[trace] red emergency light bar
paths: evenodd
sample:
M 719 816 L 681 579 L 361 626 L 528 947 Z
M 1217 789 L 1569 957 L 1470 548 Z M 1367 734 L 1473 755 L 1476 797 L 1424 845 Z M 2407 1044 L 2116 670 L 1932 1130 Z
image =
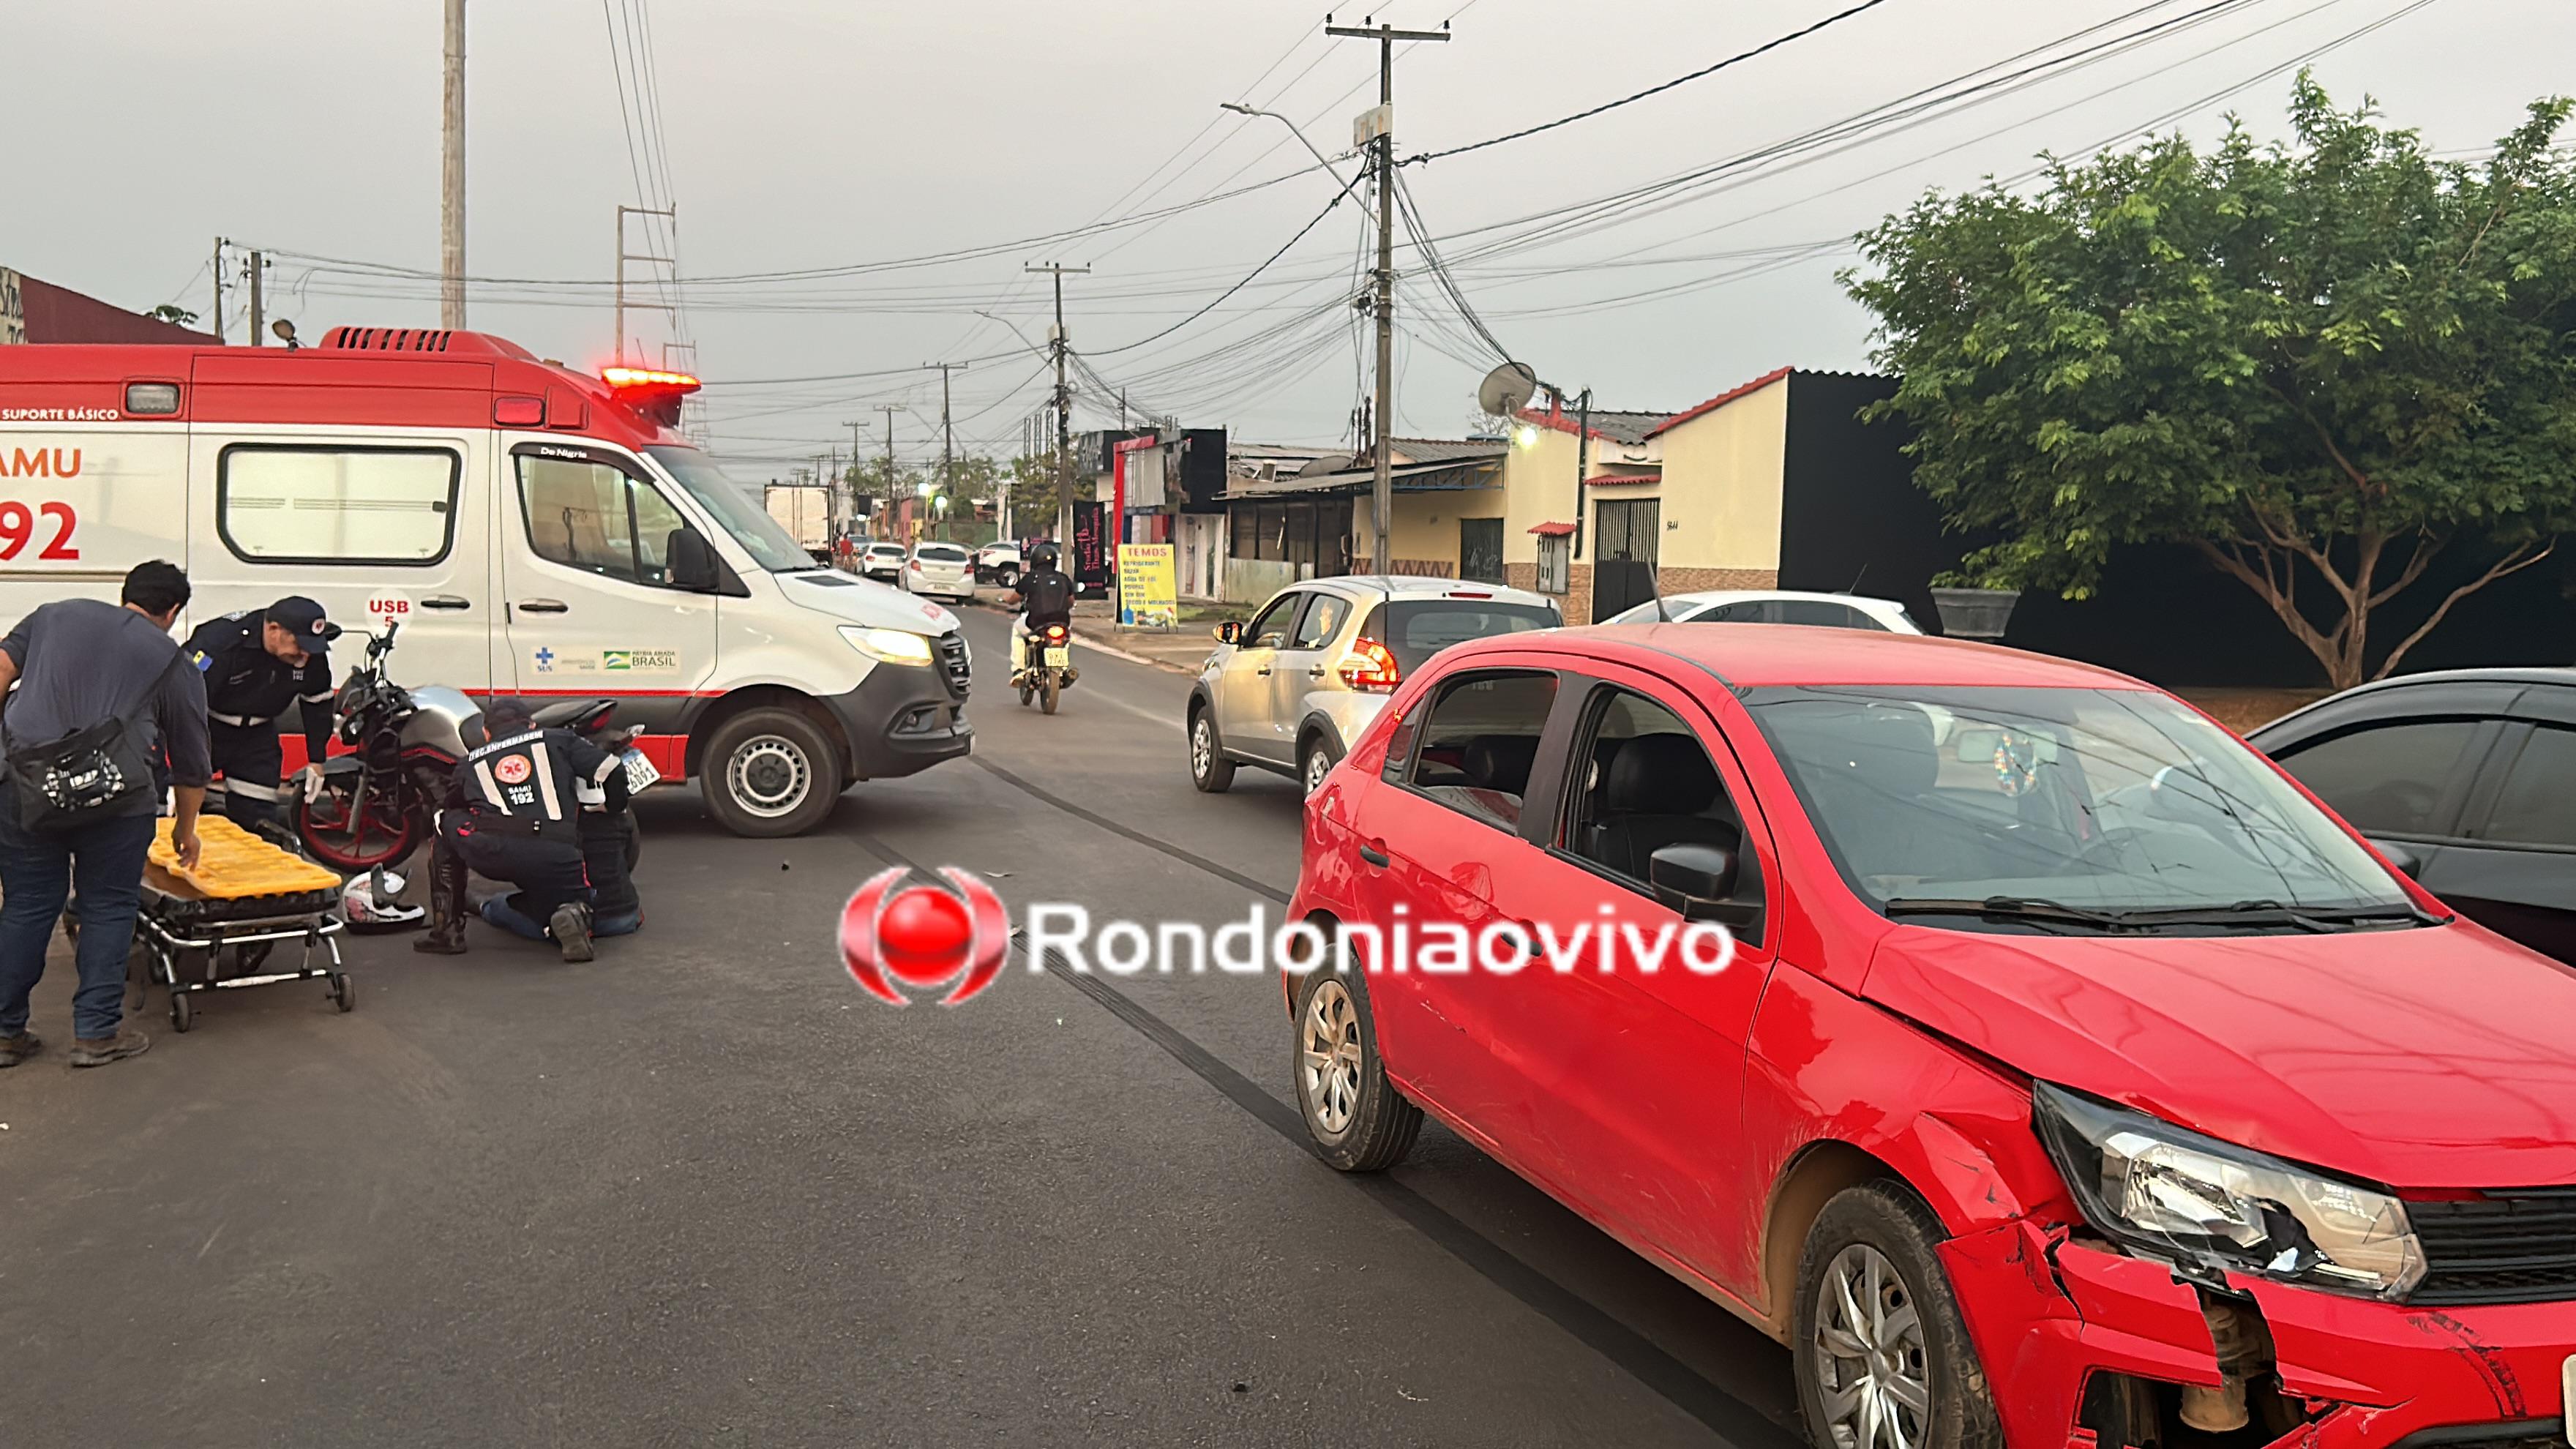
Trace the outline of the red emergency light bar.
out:
M 613 366 L 602 369 L 601 378 L 614 391 L 678 396 L 699 391 L 703 384 L 694 376 L 677 372 Z

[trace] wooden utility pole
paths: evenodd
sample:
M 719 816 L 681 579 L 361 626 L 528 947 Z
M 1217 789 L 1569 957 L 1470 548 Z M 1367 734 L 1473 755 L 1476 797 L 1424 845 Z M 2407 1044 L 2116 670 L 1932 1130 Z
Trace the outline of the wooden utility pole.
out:
M 1391 477 L 1390 441 L 1394 415 L 1392 375 L 1394 296 L 1392 245 L 1394 166 L 1392 66 L 1395 42 L 1442 42 L 1451 38 L 1446 31 L 1397 30 L 1391 26 L 1341 27 L 1330 25 L 1328 16 L 1327 36 L 1373 39 L 1381 44 L 1381 94 L 1378 108 L 1359 117 L 1354 130 L 1361 142 L 1375 144 L 1378 215 L 1378 256 L 1375 311 L 1377 323 L 1375 404 L 1373 515 L 1375 572 L 1390 573 Z
M 894 422 L 896 414 L 902 411 L 902 404 L 879 404 L 876 409 L 886 415 L 886 527 L 891 530 L 895 525 L 897 478 L 895 458 Z
M 213 271 L 213 297 L 212 330 L 220 346 L 225 343 L 224 307 L 224 289 L 223 285 L 226 243 L 225 239 L 219 236 L 214 240 Z
M 1062 280 L 1067 273 L 1089 274 L 1089 265 L 1072 267 L 1052 264 L 1024 266 L 1027 273 L 1048 273 L 1053 276 L 1055 321 L 1050 340 L 1056 375 L 1054 402 L 1057 422 L 1056 467 L 1058 486 L 1058 536 L 1069 547 L 1072 535 L 1070 429 L 1070 391 L 1067 379 L 1067 353 L 1070 341 L 1064 324 Z
M 264 325 L 263 274 L 266 263 L 263 255 L 258 249 L 247 252 L 248 313 L 247 320 L 250 346 L 263 346 Z
M 948 507 L 953 515 L 956 505 L 953 456 L 953 425 L 951 419 L 951 374 L 957 370 L 964 370 L 970 365 L 965 363 L 924 363 L 925 369 L 935 368 L 942 372 L 942 455 L 941 492 L 948 500 Z
M 445 0 L 442 148 L 441 261 L 441 326 L 452 331 L 466 327 L 465 274 L 465 0 Z M 253 345 L 257 345 L 257 322 L 253 322 Z

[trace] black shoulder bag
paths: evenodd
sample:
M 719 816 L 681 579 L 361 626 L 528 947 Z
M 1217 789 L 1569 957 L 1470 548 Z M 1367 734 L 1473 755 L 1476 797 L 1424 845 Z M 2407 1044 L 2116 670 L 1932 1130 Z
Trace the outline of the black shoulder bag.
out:
M 9 749 L 5 760 L 21 827 L 34 832 L 61 832 L 104 819 L 120 808 L 158 793 L 152 761 L 137 740 L 136 720 L 149 708 L 169 670 L 164 668 L 126 712 L 49 742 Z

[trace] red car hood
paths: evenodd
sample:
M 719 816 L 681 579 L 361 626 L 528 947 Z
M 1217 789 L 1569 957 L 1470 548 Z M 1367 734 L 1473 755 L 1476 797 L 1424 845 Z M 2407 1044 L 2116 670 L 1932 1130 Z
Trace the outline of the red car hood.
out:
M 2449 927 L 2273 936 L 2109 938 L 2004 935 L 1905 925 L 1885 936 L 1862 987 L 1864 997 L 2032 1075 L 2128 1105 L 2225 1141 L 2401 1188 L 2509 1188 L 2576 1183 L 2576 972 L 2466 923 Z

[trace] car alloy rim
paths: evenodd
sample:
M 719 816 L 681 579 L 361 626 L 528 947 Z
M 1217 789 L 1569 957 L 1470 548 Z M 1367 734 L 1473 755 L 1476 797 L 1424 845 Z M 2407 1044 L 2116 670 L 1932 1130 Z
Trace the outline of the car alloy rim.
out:
M 1347 988 L 1338 980 L 1327 979 L 1317 987 L 1309 1001 L 1302 1032 L 1301 1055 L 1305 1098 L 1314 1121 L 1327 1133 L 1337 1136 L 1347 1130 L 1356 1111 L 1363 1057 L 1356 1006 Z
M 793 812 L 803 801 L 812 787 L 812 772 L 804 752 L 794 742 L 780 736 L 765 735 L 748 740 L 734 752 L 727 766 L 726 778 L 729 794 L 746 812 L 761 818 L 776 818 Z
M 1822 1413 L 1837 1449 L 1912 1449 L 1924 1441 L 1932 1416 L 1927 1352 L 1921 1316 L 1908 1287 L 1891 1262 L 1873 1246 L 1855 1242 L 1836 1255 L 1823 1274 L 1817 1290 L 1811 1344 Z
M 1306 792 L 1310 794 L 1320 789 L 1331 768 L 1331 760 L 1321 748 L 1309 751 L 1305 773 Z
M 1194 774 L 1200 777 L 1207 776 L 1213 762 L 1213 730 L 1203 714 L 1194 724 L 1191 737 L 1191 761 Z

